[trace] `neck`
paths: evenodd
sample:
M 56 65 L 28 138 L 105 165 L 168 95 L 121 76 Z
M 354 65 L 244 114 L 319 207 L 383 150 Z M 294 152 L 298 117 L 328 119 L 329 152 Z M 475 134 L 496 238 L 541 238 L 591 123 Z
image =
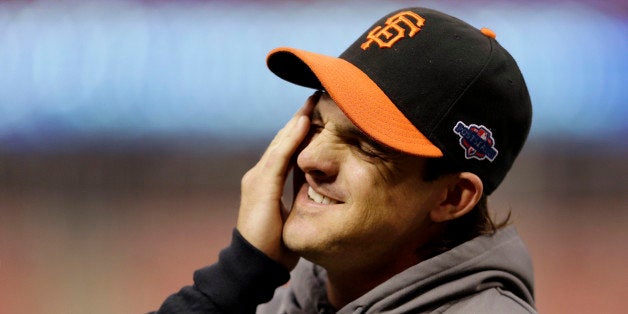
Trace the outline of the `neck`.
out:
M 331 276 L 328 272 L 328 280 L 326 284 L 328 301 L 337 311 L 351 302 L 355 300 L 386 280 L 374 282 L 367 276 L 351 276 L 351 281 L 346 278 L 340 278 L 335 276 Z
M 362 270 L 358 270 L 352 269 L 351 271 L 341 270 L 327 269 L 327 281 L 326 285 L 328 302 L 337 310 L 338 310 L 366 293 L 397 274 L 419 262 L 419 260 L 406 260 L 406 263 L 395 263 L 395 265 L 388 264 L 383 267 L 378 267 L 366 268 Z
M 329 302 L 335 309 L 339 310 L 348 304 L 399 273 L 413 266 L 430 257 L 433 252 L 431 248 L 423 244 L 441 229 L 429 230 L 429 236 L 415 238 L 427 239 L 400 249 L 392 249 L 376 257 L 367 254 L 341 258 L 337 255 L 324 259 L 310 259 L 315 263 L 325 268 L 327 272 L 327 297 Z

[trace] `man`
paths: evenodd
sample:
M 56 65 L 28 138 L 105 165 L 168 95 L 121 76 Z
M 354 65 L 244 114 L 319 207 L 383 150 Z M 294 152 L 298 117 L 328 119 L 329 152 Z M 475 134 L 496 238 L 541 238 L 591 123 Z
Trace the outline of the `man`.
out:
M 283 79 L 318 90 L 275 137 L 257 164 L 243 177 L 240 211 L 231 246 L 222 252 L 218 263 L 195 272 L 194 285 L 183 289 L 166 300 L 159 312 L 286 313 L 534 313 L 532 270 L 527 251 L 513 228 L 492 222 L 486 208 L 486 196 L 494 191 L 505 176 L 524 143 L 530 127 L 531 109 L 528 91 L 515 61 L 495 40 L 495 34 L 487 29 L 478 30 L 459 20 L 439 12 L 422 8 L 410 8 L 393 12 L 378 21 L 337 59 L 292 48 L 279 48 L 268 54 L 268 68 Z M 282 207 L 281 198 L 286 176 L 293 167 L 295 198 L 289 213 Z

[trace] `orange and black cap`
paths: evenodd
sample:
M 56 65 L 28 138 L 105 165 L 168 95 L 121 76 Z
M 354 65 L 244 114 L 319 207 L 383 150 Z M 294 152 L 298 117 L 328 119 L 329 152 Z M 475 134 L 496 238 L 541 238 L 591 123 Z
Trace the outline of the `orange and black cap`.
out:
M 530 127 L 532 111 L 527 88 L 516 62 L 495 39 L 495 34 L 487 29 L 479 30 L 458 19 L 434 10 L 422 8 L 407 8 L 390 13 L 378 21 L 337 58 L 292 48 L 278 48 L 270 52 L 267 61 L 270 70 L 285 80 L 307 87 L 326 90 L 351 121 L 365 133 L 384 145 L 409 154 L 434 158 L 443 157 L 456 164 L 459 169 L 475 173 L 483 179 L 485 193 L 490 194 L 504 178 L 525 142 Z

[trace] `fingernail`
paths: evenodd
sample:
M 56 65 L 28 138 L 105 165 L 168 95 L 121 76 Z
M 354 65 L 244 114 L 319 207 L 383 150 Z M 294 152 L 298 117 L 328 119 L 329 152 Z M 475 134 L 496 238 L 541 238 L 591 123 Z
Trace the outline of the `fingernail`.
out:
M 297 123 L 299 124 L 303 124 L 307 123 L 307 117 L 303 115 L 299 117 Z

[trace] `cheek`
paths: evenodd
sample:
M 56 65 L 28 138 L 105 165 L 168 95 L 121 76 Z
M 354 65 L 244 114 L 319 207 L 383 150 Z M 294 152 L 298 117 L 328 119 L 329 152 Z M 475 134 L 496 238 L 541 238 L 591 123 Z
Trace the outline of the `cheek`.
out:
M 418 183 L 398 177 L 389 176 L 385 176 L 374 166 L 357 165 L 352 167 L 345 167 L 346 173 L 344 177 L 344 186 L 348 187 L 348 190 L 352 197 L 351 201 L 358 203 L 362 203 L 371 206 L 395 206 L 417 197 L 417 192 L 421 189 Z
M 359 224 L 375 227 L 376 225 L 403 229 L 411 228 L 415 224 L 422 224 L 429 214 L 429 209 L 433 204 L 431 186 L 420 179 L 417 169 L 408 169 L 393 171 L 387 168 L 366 163 L 362 160 L 352 159 L 344 164 L 342 170 L 342 185 L 347 187 L 351 209 L 350 216 L 354 217 Z
M 375 200 L 383 197 L 385 193 L 382 193 L 382 190 L 387 188 L 374 176 L 372 171 L 362 165 L 350 163 L 346 163 L 342 169 L 339 178 L 342 182 L 342 186 L 346 187 L 346 191 L 348 195 L 347 203 L 355 204 L 370 204 Z
M 429 215 L 429 209 L 433 206 L 433 202 L 430 189 L 416 180 L 410 179 L 400 181 L 393 184 L 390 182 L 376 182 L 369 196 L 370 200 L 370 205 L 378 205 L 371 209 L 375 211 L 374 215 L 388 224 L 397 228 L 403 229 L 412 228 L 412 226 L 417 224 L 422 225 L 424 221 Z
M 347 191 L 349 196 L 348 203 L 352 205 L 348 214 L 353 217 L 357 223 L 364 226 L 384 223 L 391 218 L 390 215 L 398 205 L 399 200 L 405 197 L 393 186 L 388 185 L 374 169 L 360 165 L 362 166 L 350 167 L 345 168 L 346 174 L 343 179 L 343 185 L 347 187 Z

